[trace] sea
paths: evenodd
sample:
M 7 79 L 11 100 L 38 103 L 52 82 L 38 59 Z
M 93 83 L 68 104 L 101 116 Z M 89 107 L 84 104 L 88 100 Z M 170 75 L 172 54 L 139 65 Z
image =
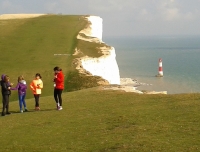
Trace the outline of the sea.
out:
M 168 94 L 196 93 L 200 93 L 200 36 L 121 36 L 117 37 L 104 37 L 103 41 L 107 44 L 114 47 L 116 52 L 116 58 L 119 68 L 121 78 L 130 78 L 139 82 L 144 85 L 138 86 L 138 90 L 157 91 L 167 91 Z M 158 73 L 158 61 L 160 57 L 162 59 L 163 77 L 155 77 Z

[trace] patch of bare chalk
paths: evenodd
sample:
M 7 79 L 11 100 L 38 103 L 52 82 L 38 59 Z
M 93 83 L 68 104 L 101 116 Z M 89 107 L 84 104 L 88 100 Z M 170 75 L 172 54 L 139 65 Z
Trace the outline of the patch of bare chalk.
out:
M 0 20 L 4 20 L 15 19 L 22 19 L 29 18 L 33 18 L 45 15 L 47 14 L 2 14 L 4 15 L 0 15 Z

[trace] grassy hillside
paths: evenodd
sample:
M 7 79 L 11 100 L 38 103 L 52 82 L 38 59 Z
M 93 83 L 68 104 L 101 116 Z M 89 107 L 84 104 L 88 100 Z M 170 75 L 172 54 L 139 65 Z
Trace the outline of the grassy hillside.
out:
M 34 105 L 34 99 L 27 100 L 27 104 L 30 111 L 22 114 L 18 113 L 18 102 L 11 102 L 11 107 L 13 114 L 5 117 L 1 117 L 0 122 L 1 127 L 0 134 L 1 151 L 11 151 L 48 152 L 52 151 L 71 152 L 109 152 L 113 151 L 126 152 L 145 152 L 149 151 L 160 152 L 194 152 L 199 151 L 200 145 L 200 94 L 170 95 L 140 95 L 132 93 L 128 93 L 112 91 L 101 91 L 97 89 L 87 89 L 85 90 L 71 92 L 63 94 L 64 101 L 63 110 L 59 111 L 55 110 L 55 104 L 52 96 L 41 98 L 41 111 L 37 112 L 33 111 Z
M 56 65 L 62 68 L 65 74 L 65 82 L 66 84 L 65 91 L 69 91 L 81 89 L 87 87 L 96 86 L 97 82 L 96 78 L 84 77 L 83 75 L 79 75 L 72 65 L 72 61 L 74 57 L 72 55 L 76 46 L 77 46 L 79 42 L 76 38 L 77 35 L 80 30 L 87 26 L 88 22 L 81 16 L 50 15 L 29 19 L 5 20 L 0 20 L 0 60 L 0 71 L 2 75 L 4 73 L 9 75 L 13 83 L 17 84 L 17 77 L 24 74 L 25 80 L 26 78 L 28 85 L 36 73 L 42 73 L 44 83 L 43 96 L 52 95 L 53 85 L 52 81 L 53 75 L 53 69 Z M 13 91 L 11 98 L 12 101 L 17 99 L 16 92 Z M 28 90 L 27 98 L 32 97 L 30 90 Z M 91 81 L 95 83 L 84 83 L 89 80 L 93 79 L 95 80 Z M 69 54 L 67 55 L 54 55 L 56 54 Z
M 117 91 L 103 91 L 98 88 L 94 88 L 79 90 L 84 88 L 96 86 L 98 81 L 102 79 L 98 77 L 87 77 L 79 73 L 75 70 L 72 62 L 75 57 L 72 55 L 76 46 L 83 51 L 78 56 L 86 55 L 96 57 L 100 55 L 97 48 L 104 45 L 91 43 L 75 39 L 78 32 L 89 24 L 80 16 L 64 16 L 49 15 L 37 18 L 17 20 L 0 20 L 0 72 L 8 74 L 13 82 L 17 85 L 17 76 L 24 75 L 28 83 L 34 78 L 35 73 L 39 72 L 43 76 L 44 86 L 43 93 L 40 102 L 41 111 L 34 111 L 34 100 L 29 88 L 26 102 L 29 112 L 23 113 L 19 113 L 19 109 L 16 92 L 12 91 L 12 100 L 16 100 L 10 103 L 10 109 L 12 113 L 10 116 L 0 117 L 0 151 L 9 152 L 13 151 L 44 152 L 58 151 L 63 152 L 128 152 L 145 152 L 149 151 L 160 152 L 195 152 L 200 151 L 200 94 L 160 95 L 142 95 Z M 65 81 L 66 87 L 63 96 L 63 110 L 58 112 L 52 95 L 53 91 L 53 84 L 52 82 L 54 65 L 62 67 L 65 74 Z M 53 55 L 55 54 L 70 54 L 68 55 Z

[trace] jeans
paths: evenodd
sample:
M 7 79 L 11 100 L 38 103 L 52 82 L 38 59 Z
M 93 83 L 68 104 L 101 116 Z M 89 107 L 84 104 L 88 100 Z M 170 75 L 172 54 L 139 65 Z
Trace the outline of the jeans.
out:
M 26 108 L 25 98 L 26 94 L 21 94 L 23 95 L 19 95 L 19 106 L 21 111 L 22 109 L 22 104 L 24 107 L 25 110 Z

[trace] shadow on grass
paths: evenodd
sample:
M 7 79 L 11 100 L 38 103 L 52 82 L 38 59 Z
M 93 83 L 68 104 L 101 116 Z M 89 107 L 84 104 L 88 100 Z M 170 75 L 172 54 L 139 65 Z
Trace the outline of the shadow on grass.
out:
M 53 108 L 55 109 L 43 109 L 36 111 L 35 109 L 31 109 L 25 112 L 25 110 L 23 113 L 38 112 L 42 112 L 49 111 L 56 111 L 58 109 Z M 22 113 L 20 111 L 10 111 L 11 115 L 12 114 Z

